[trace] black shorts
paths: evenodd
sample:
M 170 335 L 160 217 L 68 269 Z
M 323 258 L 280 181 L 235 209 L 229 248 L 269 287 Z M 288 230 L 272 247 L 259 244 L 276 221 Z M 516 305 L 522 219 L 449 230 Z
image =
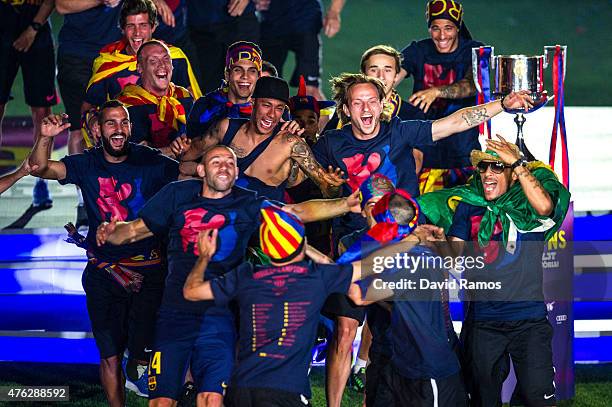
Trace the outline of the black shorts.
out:
M 56 69 L 55 62 L 54 47 L 49 26 L 45 25 L 39 31 L 29 50 L 25 53 L 16 51 L 12 43 L 22 32 L 14 32 L 8 27 L 0 28 L 0 77 L 0 105 L 9 102 L 11 89 L 19 69 L 21 68 L 23 78 L 25 102 L 32 107 L 48 107 L 58 104 L 58 99 L 55 87 L 55 75 Z
M 461 335 L 464 351 L 464 374 L 468 391 L 474 406 L 501 406 L 501 393 L 502 385 L 510 370 L 510 356 L 512 361 L 517 379 L 515 393 L 519 400 L 529 406 L 556 406 L 551 340 L 552 342 L 553 329 L 546 318 L 533 320 L 511 321 L 469 321 L 464 324 Z
M 302 33 L 284 36 L 262 37 L 261 44 L 264 59 L 272 63 L 279 70 L 279 76 L 283 77 L 282 70 L 289 51 L 294 52 L 296 57 L 296 63 L 294 71 L 291 76 L 290 85 L 296 87 L 299 85 L 299 76 L 303 75 L 307 85 L 318 87 L 320 86 L 321 47 L 321 40 L 319 34 L 315 33 Z
M 268 388 L 236 387 L 229 386 L 224 399 L 224 407 L 305 407 L 311 405 L 307 398 L 301 394 L 275 389 Z
M 157 275 L 152 274 L 144 279 L 140 292 L 136 293 L 128 292 L 113 279 L 106 271 L 97 269 L 94 265 L 88 265 L 83 273 L 82 282 L 86 295 L 86 302 L 93 333 L 100 355 L 102 359 L 122 354 L 127 347 L 131 358 L 144 361 L 149 359 L 149 355 L 144 349 L 152 347 L 156 315 L 161 302 L 164 282 L 163 274 L 161 269 Z
M 58 54 L 58 74 L 57 78 L 66 111 L 69 117 L 71 131 L 78 130 L 81 128 L 81 106 L 84 100 L 86 88 L 92 74 L 92 69 L 93 59 L 88 58 L 62 54 Z
M 360 325 L 364 322 L 366 311 L 366 307 L 362 306 L 357 306 L 347 295 L 339 293 L 334 293 L 329 295 L 325 302 L 321 311 L 321 314 L 330 319 L 334 320 L 338 317 L 344 317 L 351 318 L 358 321 Z
M 365 389 L 366 399 L 366 407 L 386 407 L 394 405 L 392 382 L 392 374 L 391 357 L 370 352 L 369 356 L 370 362 L 366 369 L 366 385 Z
M 411 406 L 412 407 L 466 407 L 466 403 L 465 392 L 463 383 L 460 374 L 456 374 L 442 379 L 410 379 L 401 375 L 392 368 L 392 383 L 394 402 L 394 406 L 399 407 Z

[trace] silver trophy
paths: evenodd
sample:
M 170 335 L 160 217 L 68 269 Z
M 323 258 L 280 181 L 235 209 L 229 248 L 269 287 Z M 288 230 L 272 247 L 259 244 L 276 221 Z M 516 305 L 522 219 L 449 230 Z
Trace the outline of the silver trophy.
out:
M 517 126 L 517 138 L 516 143 L 527 159 L 533 160 L 534 158 L 525 145 L 522 128 L 525 122 L 524 114 L 533 112 L 546 104 L 550 99 L 544 87 L 544 70 L 548 67 L 557 46 L 545 46 L 543 55 L 532 56 L 522 55 L 494 55 L 494 47 L 491 47 L 490 66 L 494 73 L 494 86 L 492 94 L 493 99 L 498 99 L 515 91 L 528 90 L 534 102 L 533 106 L 527 112 L 523 109 L 508 110 L 509 113 L 515 113 L 514 120 Z M 472 48 L 472 63 L 474 82 L 478 91 L 482 92 L 478 80 L 479 59 L 478 61 L 479 48 Z M 564 55 L 563 66 L 563 71 L 565 74 L 566 52 L 566 46 L 561 46 Z

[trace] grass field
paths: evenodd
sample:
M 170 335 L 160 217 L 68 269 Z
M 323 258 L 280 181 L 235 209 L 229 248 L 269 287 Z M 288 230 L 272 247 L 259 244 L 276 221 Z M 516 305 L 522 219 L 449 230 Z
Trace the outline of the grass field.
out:
M 612 69 L 612 44 L 609 40 L 612 36 L 612 2 L 603 0 L 565 1 L 543 0 L 536 2 L 528 0 L 501 1 L 481 0 L 464 0 L 465 20 L 475 39 L 494 46 L 497 54 L 541 54 L 544 45 L 567 44 L 568 50 L 566 89 L 566 104 L 585 106 L 612 106 L 612 94 L 609 90 L 608 76 Z M 427 33 L 424 18 L 424 0 L 413 1 L 399 0 L 348 0 L 342 15 L 342 31 L 332 39 L 324 38 L 323 59 L 323 78 L 327 79 L 340 72 L 357 70 L 361 54 L 367 48 L 373 45 L 384 43 L 401 48 L 413 40 L 425 37 Z M 20 74 L 12 90 L 16 99 L 7 106 L 7 116 L 29 115 L 29 111 L 24 103 Z M 409 80 L 400 85 L 400 93 L 405 96 L 410 95 L 411 85 Z M 52 20 L 56 34 L 62 24 L 62 17 L 55 14 Z M 548 91 L 552 92 L 549 69 L 546 80 Z M 294 62 L 289 61 L 284 74 L 290 73 Z
M 19 384 L 26 385 L 68 385 L 70 389 L 70 406 L 81 407 L 100 407 L 105 405 L 105 399 L 101 388 L 98 384 L 97 366 L 89 365 L 22 364 L 0 363 L 0 386 Z M 604 407 L 612 405 L 612 385 L 609 381 L 612 377 L 612 364 L 604 365 L 577 365 L 575 370 L 576 378 L 576 398 L 572 401 L 564 401 L 559 403 L 559 407 Z M 315 368 L 311 377 L 313 396 L 312 403 L 314 407 L 325 407 L 324 386 L 324 373 L 322 368 Z M 351 390 L 347 390 L 343 402 L 343 407 L 360 407 L 360 395 Z M 127 406 L 132 407 L 146 406 L 146 400 L 129 393 Z M 18 403 L 19 406 L 34 406 L 39 407 L 41 403 Z M 66 406 L 66 403 L 48 403 L 44 405 Z M 0 402 L 0 406 L 9 405 Z

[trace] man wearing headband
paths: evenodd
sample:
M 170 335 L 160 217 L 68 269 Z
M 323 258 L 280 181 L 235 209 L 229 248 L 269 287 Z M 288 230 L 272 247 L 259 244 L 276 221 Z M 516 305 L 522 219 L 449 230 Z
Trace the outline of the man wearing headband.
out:
M 359 261 L 342 265 L 330 264 L 317 264 L 304 259 L 307 253 L 304 226 L 298 218 L 271 204 L 263 204 L 260 211 L 259 239 L 261 248 L 271 259 L 271 266 L 254 266 L 247 261 L 219 278 L 212 279 L 205 274 L 209 263 L 216 251 L 218 231 L 211 230 L 201 233 L 199 239 L 199 257 L 184 285 L 183 293 L 190 301 L 213 300 L 220 306 L 225 306 L 233 300 L 237 300 L 240 317 L 239 346 L 236 367 L 232 374 L 224 404 L 229 407 L 258 406 L 283 407 L 308 405 L 308 400 L 311 396 L 308 374 L 311 357 L 311 350 L 316 334 L 320 311 L 328 295 L 332 293 L 347 293 L 351 283 L 372 274 L 374 268 L 364 267 Z M 419 239 L 412 235 L 403 245 L 413 246 Z
M 252 96 L 256 82 L 262 74 L 262 54 L 258 45 L 247 41 L 238 41 L 227 48 L 225 60 L 224 78 L 219 88 L 198 99 L 189 114 L 187 126 L 187 136 L 191 139 L 205 134 L 209 127 L 219 120 L 225 118 L 249 118 L 252 112 Z
M 207 149 L 197 169 L 198 178 L 172 183 L 147 202 L 139 213 L 139 218 L 133 221 L 104 223 L 98 228 L 96 236 L 98 244 L 114 245 L 126 242 L 136 242 L 151 236 L 162 236 L 168 238 L 168 274 L 157 322 L 149 375 L 149 392 L 152 405 L 165 405 L 179 399 L 187 367 L 190 363 L 198 396 L 198 402 L 210 406 L 221 406 L 224 386 L 228 383 L 234 360 L 235 339 L 234 324 L 230 310 L 224 306 L 216 306 L 210 301 L 191 302 L 184 299 L 182 290 L 187 275 L 197 260 L 197 240 L 199 232 L 218 228 L 219 246 L 206 271 L 207 279 L 221 276 L 243 262 L 250 237 L 259 225 L 259 214 L 265 200 L 254 192 L 235 185 L 238 174 L 237 158 L 233 150 L 226 146 L 218 145 Z M 359 205 L 354 195 L 350 198 L 312 201 L 285 206 L 284 210 L 297 214 L 306 222 L 316 221 L 343 214 Z
M 372 329 L 371 362 L 366 371 L 366 406 L 406 406 L 425 407 L 448 406 L 466 406 L 465 392 L 460 373 L 460 364 L 453 348 L 457 341 L 447 308 L 448 288 L 430 288 L 445 281 L 441 258 L 424 245 L 419 245 L 409 250 L 384 252 L 389 257 L 406 255 L 421 260 L 420 267 L 407 269 L 406 264 L 415 264 L 407 259 L 403 264 L 383 265 L 384 270 L 376 276 L 383 282 L 412 282 L 412 288 L 388 290 L 382 289 L 380 285 L 371 284 L 366 292 L 378 302 L 368 306 L 368 316 Z M 367 253 L 375 248 L 372 244 L 381 241 L 394 241 L 412 233 L 417 221 L 420 205 L 401 189 L 383 196 L 373 207 L 371 225 L 368 233 L 353 245 L 353 252 L 362 255 L 359 251 Z M 420 228 L 430 228 L 433 241 L 444 241 L 443 229 L 430 225 L 425 225 Z M 360 290 L 350 292 L 350 298 L 357 304 L 364 304 Z M 423 281 L 428 282 L 428 288 L 422 288 Z M 393 298 L 392 302 L 381 301 Z
M 500 140 L 487 140 L 487 151 L 474 150 L 471 157 L 473 166 L 478 170 L 469 184 L 424 195 L 420 203 L 424 212 L 432 222 L 448 228 L 447 234 L 456 255 L 483 256 L 486 267 L 481 270 L 465 270 L 468 281 L 500 284 L 500 290 L 468 290 L 469 306 L 462 328 L 461 337 L 465 355 L 465 377 L 473 406 L 501 406 L 502 385 L 508 374 L 511 359 L 518 382 L 517 392 L 524 405 L 556 406 L 551 342 L 552 334 L 543 295 L 542 255 L 545 243 L 561 225 L 568 209 L 570 194 L 549 167 L 538 161 L 526 163 L 517 146 L 498 136 Z
M 164 154 L 173 158 L 177 158 L 181 150 L 172 151 L 171 142 L 180 137 L 185 137 L 186 112 L 190 111 L 194 100 L 188 90 L 173 83 L 173 68 L 170 51 L 162 41 L 152 40 L 143 44 L 140 48 L 137 55 L 138 72 L 141 76 L 140 83 L 133 85 L 127 85 L 117 99 L 125 104 L 128 108 L 132 122 L 134 137 L 133 142 L 147 145 L 159 149 Z
M 423 111 L 427 120 L 440 119 L 460 109 L 474 105 L 476 90 L 472 76 L 472 48 L 484 45 L 472 39 L 464 23 L 464 8 L 457 0 L 430 0 L 426 7 L 426 17 L 430 38 L 414 41 L 402 50 L 403 59 L 402 66 L 397 82 L 412 74 L 414 80 L 413 93 L 408 101 Z M 423 164 L 421 193 L 438 188 L 460 184 L 467 179 L 466 173 L 454 178 L 447 169 L 457 169 L 456 173 L 460 174 L 459 169 L 470 166 L 469 155 L 471 150 L 480 148 L 477 128 L 472 128 L 458 133 L 455 137 L 440 141 L 434 146 L 423 146 L 421 150 L 423 154 Z
M 335 197 L 339 192 L 339 187 L 343 182 L 340 171 L 324 170 L 314 158 L 308 144 L 301 139 L 302 130 L 297 122 L 279 123 L 289 102 L 289 90 L 287 82 L 280 78 L 272 77 L 263 77 L 257 81 L 253 95 L 254 103 L 250 120 L 242 119 L 222 119 L 209 129 L 203 137 L 194 139 L 183 160 L 195 159 L 203 150 L 212 145 L 221 144 L 231 147 L 237 153 L 240 176 L 237 184 L 256 191 L 263 196 L 279 201 L 285 201 L 285 187 L 299 184 L 307 176 L 315 182 L 326 197 Z M 298 164 L 300 171 L 290 177 L 294 162 Z

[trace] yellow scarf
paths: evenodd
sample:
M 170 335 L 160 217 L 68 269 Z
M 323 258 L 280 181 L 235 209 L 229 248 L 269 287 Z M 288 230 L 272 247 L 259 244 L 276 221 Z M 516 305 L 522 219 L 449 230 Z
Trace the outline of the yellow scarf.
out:
M 127 45 L 125 39 L 112 43 L 102 48 L 99 56 L 95 59 L 93 64 L 92 75 L 88 84 L 87 89 L 96 83 L 121 71 L 126 70 L 136 72 L 137 68 L 136 55 L 128 55 L 123 53 Z M 195 99 L 201 98 L 202 94 L 190 64 L 189 60 L 180 48 L 169 45 L 171 59 L 185 59 L 191 90 Z
M 157 114 L 158 118 L 161 122 L 173 127 L 177 131 L 179 127 L 179 122 L 186 125 L 186 111 L 178 99 L 190 97 L 188 90 L 170 83 L 170 86 L 166 95 L 161 97 L 156 96 L 152 94 L 139 85 L 127 85 L 119 96 L 118 99 L 128 107 L 141 105 L 152 104 L 157 105 Z

